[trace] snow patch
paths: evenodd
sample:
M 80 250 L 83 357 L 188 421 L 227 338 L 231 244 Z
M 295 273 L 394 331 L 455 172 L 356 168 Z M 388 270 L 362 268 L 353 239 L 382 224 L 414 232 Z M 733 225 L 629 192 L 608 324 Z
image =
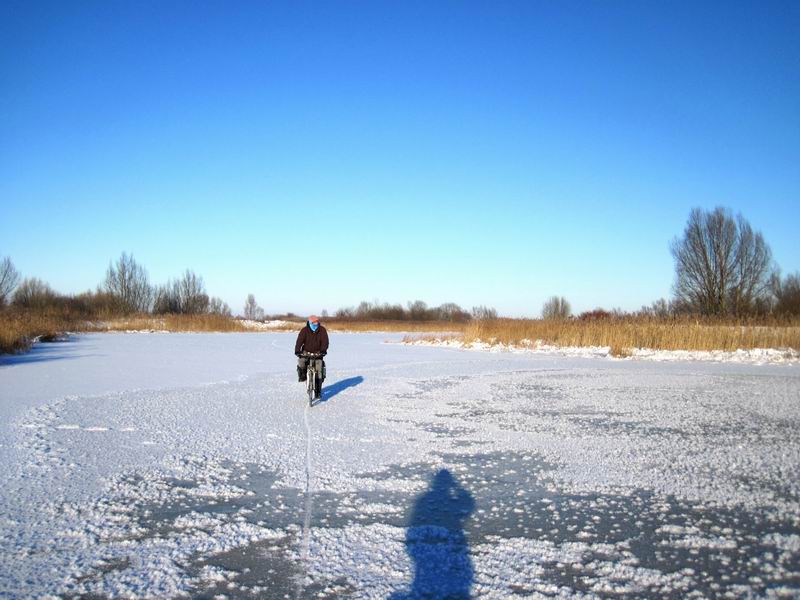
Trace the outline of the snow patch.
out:
M 587 358 L 600 357 L 621 360 L 680 361 L 692 361 L 749 364 L 759 365 L 764 364 L 797 364 L 800 360 L 800 352 L 790 348 L 780 349 L 741 349 L 734 351 L 705 351 L 657 350 L 642 348 L 632 348 L 627 350 L 629 356 L 622 358 L 612 357 L 610 346 L 592 346 L 578 347 L 549 345 L 540 340 L 522 339 L 519 344 L 507 344 L 479 340 L 467 343 L 453 337 L 433 338 L 424 336 L 416 339 L 405 340 L 403 343 L 411 345 L 450 348 L 499 353 L 515 353 L 548 354 L 570 357 Z
M 246 319 L 242 319 L 239 321 L 245 328 L 257 331 L 273 331 L 290 327 L 295 328 L 301 327 L 300 324 L 284 320 L 276 320 L 258 321 Z

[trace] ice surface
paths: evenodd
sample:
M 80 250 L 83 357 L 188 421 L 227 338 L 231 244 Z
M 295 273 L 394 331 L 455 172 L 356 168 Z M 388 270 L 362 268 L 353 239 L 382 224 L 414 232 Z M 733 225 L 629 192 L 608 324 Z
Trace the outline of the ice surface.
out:
M 199 597 L 409 598 L 440 595 L 504 598 L 517 594 L 535 597 L 662 596 L 798 596 L 800 589 L 800 373 L 794 365 L 603 360 L 538 353 L 484 352 L 396 344 L 400 335 L 332 333 L 323 400 L 309 410 L 303 387 L 295 381 L 292 333 L 101 335 L 78 336 L 69 342 L 37 346 L 31 354 L 1 359 L 0 371 L 0 596 Z

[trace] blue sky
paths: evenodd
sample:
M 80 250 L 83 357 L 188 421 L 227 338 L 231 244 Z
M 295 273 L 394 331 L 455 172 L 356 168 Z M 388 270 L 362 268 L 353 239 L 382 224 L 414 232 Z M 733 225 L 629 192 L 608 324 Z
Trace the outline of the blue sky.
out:
M 332 310 L 366 300 L 492 305 L 506 315 L 537 315 L 548 295 L 565 295 L 577 311 L 599 306 L 632 309 L 669 294 L 674 272 L 668 242 L 682 231 L 691 207 L 730 206 L 763 232 L 784 272 L 800 270 L 800 3 L 794 2 L 196 2 L 0 2 L 0 256 L 10 256 L 23 275 L 42 277 L 63 293 L 96 287 L 110 260 L 126 250 L 147 267 L 153 282 L 162 282 L 189 267 L 204 276 L 209 291 L 240 310 L 249 291 L 268 312 Z

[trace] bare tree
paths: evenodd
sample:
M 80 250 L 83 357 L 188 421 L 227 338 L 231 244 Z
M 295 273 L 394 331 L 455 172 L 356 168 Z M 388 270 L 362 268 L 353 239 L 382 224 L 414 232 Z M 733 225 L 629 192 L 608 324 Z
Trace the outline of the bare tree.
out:
M 408 309 L 409 319 L 413 321 L 421 321 L 429 319 L 429 312 L 427 304 L 421 300 L 416 300 L 416 301 L 408 303 Z
M 670 316 L 675 312 L 673 307 L 665 298 L 661 298 L 654 301 L 648 306 L 643 306 L 639 313 L 641 316 L 658 318 L 660 319 L 664 319 Z
M 42 310 L 52 305 L 57 300 L 57 295 L 49 285 L 41 280 L 36 278 L 26 278 L 17 288 L 13 296 L 13 304 L 21 308 Z
M 352 307 L 344 307 L 338 309 L 335 314 L 337 319 L 349 319 L 351 320 L 355 318 L 355 309 Z
M 498 315 L 496 309 L 486 306 L 482 305 L 480 306 L 476 306 L 472 308 L 472 318 L 479 320 L 486 320 L 497 319 Z
M 209 313 L 225 317 L 231 317 L 232 313 L 229 305 L 217 297 L 212 297 L 209 302 L 209 306 L 208 309 Z
M 123 252 L 120 258 L 114 263 L 110 263 L 106 274 L 105 289 L 116 298 L 119 310 L 126 313 L 135 312 L 146 312 L 150 310 L 153 299 L 153 289 L 149 282 L 149 278 L 146 269 L 137 263 L 132 255 L 128 255 Z
M 255 320 L 264 320 L 264 311 L 258 304 L 253 294 L 249 294 L 247 297 L 244 309 L 244 315 L 246 319 Z
M 571 314 L 571 307 L 568 301 L 563 297 L 553 296 L 544 303 L 542 310 L 542 318 L 547 319 L 567 319 Z
M 367 301 L 362 301 L 359 305 L 355 310 L 355 317 L 358 319 L 369 319 L 374 315 L 375 305 L 377 305 L 377 299 L 374 304 Z
M 209 298 L 205 289 L 205 285 L 202 277 L 197 275 L 192 271 L 187 269 L 181 279 L 177 282 L 178 286 L 180 303 L 180 312 L 187 314 L 201 314 L 208 312 Z
M 153 306 L 153 312 L 157 314 L 204 314 L 212 311 L 211 301 L 205 290 L 205 285 L 202 277 L 187 269 L 179 280 L 170 280 L 165 284 L 158 287 L 155 293 L 155 300 Z M 221 308 L 221 304 L 217 303 L 212 308 L 216 309 Z
M 0 307 L 5 305 L 19 282 L 20 278 L 20 274 L 15 268 L 9 257 L 3 257 L 0 261 Z
M 153 307 L 154 314 L 177 314 L 181 313 L 181 306 L 180 289 L 177 281 L 170 280 L 165 284 L 160 286 L 156 289 Z
M 465 311 L 456 303 L 445 303 L 434 309 L 438 313 L 436 317 L 440 320 L 455 322 L 463 322 L 467 321 L 471 318 L 470 314 Z
M 760 232 L 754 232 L 747 221 L 739 214 L 735 220 L 729 210 L 719 207 L 711 213 L 698 208 L 692 210 L 682 238 L 675 238 L 670 248 L 675 260 L 676 276 L 674 287 L 676 304 L 704 314 L 744 314 L 753 310 L 754 306 L 767 293 L 772 262 L 770 249 Z
M 769 294 L 770 275 L 776 269 L 773 265 L 771 249 L 766 243 L 761 232 L 754 232 L 751 226 L 742 216 L 737 215 L 738 236 L 734 264 L 734 271 L 729 301 L 731 311 L 738 315 L 758 311 L 759 306 L 764 304 Z

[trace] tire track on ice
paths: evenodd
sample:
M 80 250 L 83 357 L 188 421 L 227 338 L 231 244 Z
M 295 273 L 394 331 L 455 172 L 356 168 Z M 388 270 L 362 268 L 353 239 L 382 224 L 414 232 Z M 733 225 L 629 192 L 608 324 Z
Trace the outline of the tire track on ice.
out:
M 306 473 L 305 496 L 305 510 L 301 542 L 301 560 L 306 572 L 308 563 L 310 540 L 310 526 L 313 507 L 313 501 L 311 491 L 311 430 L 309 420 L 309 411 L 310 407 L 309 403 L 304 403 L 304 423 L 306 431 L 306 454 L 305 461 Z M 296 592 L 295 597 L 299 599 L 302 591 L 303 578 L 301 574 L 297 580 Z

